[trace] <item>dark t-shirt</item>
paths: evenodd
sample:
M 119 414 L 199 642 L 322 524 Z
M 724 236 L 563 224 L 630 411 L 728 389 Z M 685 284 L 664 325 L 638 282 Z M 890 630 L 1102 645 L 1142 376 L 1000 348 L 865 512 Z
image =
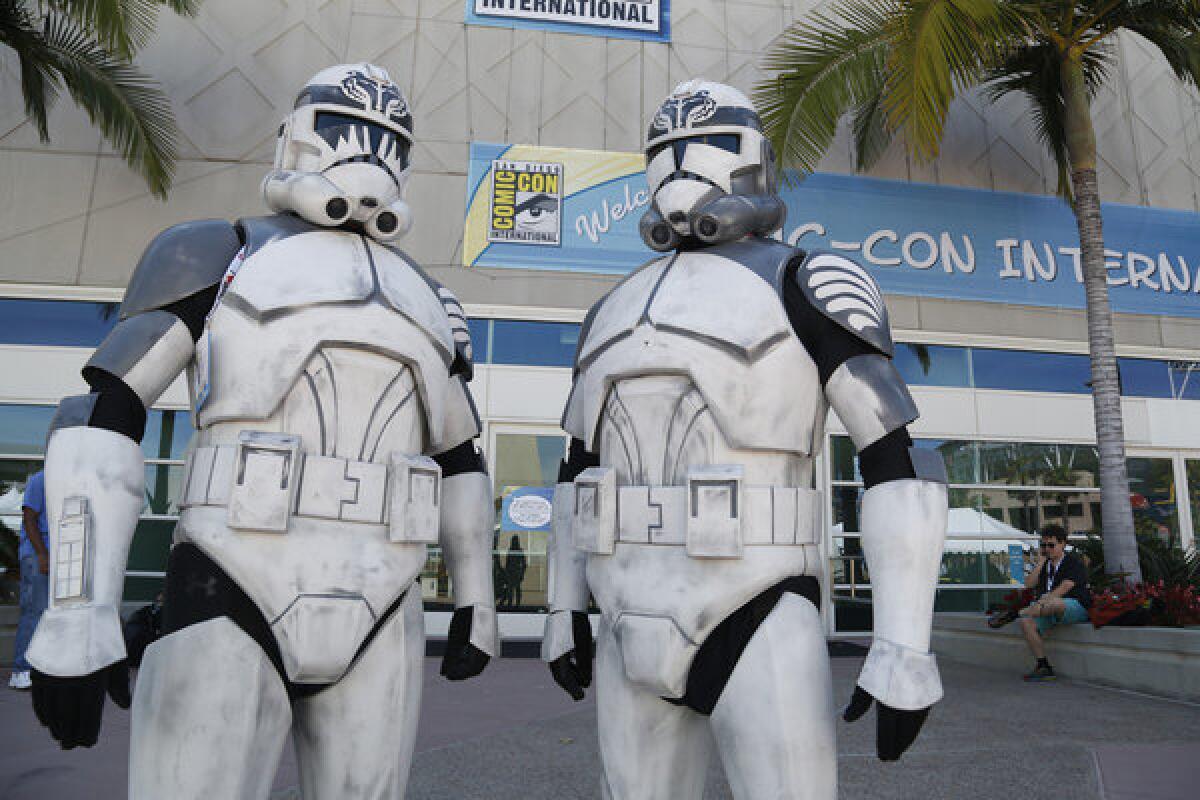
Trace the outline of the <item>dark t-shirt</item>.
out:
M 1090 608 L 1091 602 L 1091 595 L 1088 583 L 1088 570 L 1081 558 L 1073 553 L 1067 552 L 1064 556 L 1053 575 L 1052 585 L 1047 585 L 1051 565 L 1048 560 L 1043 566 L 1038 581 L 1038 593 L 1039 597 L 1058 587 L 1065 580 L 1072 580 L 1074 585 L 1065 596 L 1076 600 L 1085 608 Z

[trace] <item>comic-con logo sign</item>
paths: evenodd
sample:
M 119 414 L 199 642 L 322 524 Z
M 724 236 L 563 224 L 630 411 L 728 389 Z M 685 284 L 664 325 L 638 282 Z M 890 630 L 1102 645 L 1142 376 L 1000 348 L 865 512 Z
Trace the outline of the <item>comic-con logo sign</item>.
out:
M 503 18 L 511 20 L 584 26 L 642 33 L 656 33 L 661 31 L 664 14 L 663 0 L 472 0 L 468 0 L 469 6 L 479 18 Z
M 563 165 L 559 163 L 499 160 L 493 160 L 492 165 L 492 184 L 488 241 L 493 242 L 558 246 L 561 241 L 561 219 L 563 180 Z

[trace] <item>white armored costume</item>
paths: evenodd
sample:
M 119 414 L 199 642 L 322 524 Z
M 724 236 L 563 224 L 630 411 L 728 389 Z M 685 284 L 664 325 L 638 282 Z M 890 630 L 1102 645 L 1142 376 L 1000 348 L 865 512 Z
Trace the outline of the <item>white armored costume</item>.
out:
M 148 247 L 127 291 L 120 321 L 83 370 L 93 393 L 63 400 L 49 439 L 45 475 L 51 536 L 51 603 L 30 645 L 36 711 L 64 748 L 96 742 L 105 690 L 128 705 L 128 678 L 118 611 L 128 548 L 143 501 L 142 435 L 147 409 L 185 367 L 191 382 L 196 434 L 188 460 L 168 570 L 163 637 L 147 649 L 136 687 L 130 771 L 131 798 L 266 798 L 289 729 L 293 731 L 305 798 L 402 798 L 417 724 L 424 649 L 422 602 L 415 584 L 429 545 L 440 542 L 457 601 L 442 671 L 451 680 L 476 675 L 498 651 L 491 571 L 492 494 L 474 440 L 481 428 L 466 385 L 471 373 L 470 343 L 462 310 L 453 296 L 389 244 L 410 226 L 403 194 L 409 171 L 411 117 L 405 101 L 384 70 L 365 64 L 329 68 L 310 80 L 281 128 L 275 167 L 263 186 L 273 217 L 186 223 L 166 230 Z
M 776 194 L 772 152 L 753 109 L 742 93 L 721 84 L 693 81 L 679 85 L 652 120 L 647 145 L 647 178 L 653 202 L 641 225 L 646 243 L 665 254 L 634 272 L 593 307 L 583 325 L 563 427 L 574 437 L 555 492 L 555 518 L 550 545 L 550 613 L 542 652 L 558 682 L 578 699 L 592 676 L 590 632 L 585 615 L 589 592 L 602 612 L 595 665 L 605 796 L 617 800 L 699 799 L 713 740 L 736 798 L 831 800 L 836 796 L 836 747 L 828 660 L 818 610 L 822 503 L 813 487 L 813 460 L 824 438 L 823 423 L 831 404 L 856 444 L 867 489 L 863 498 L 862 537 L 873 586 L 876 634 L 846 718 L 855 719 L 877 700 L 879 757 L 894 760 L 909 746 L 942 689 L 928 641 L 948 504 L 944 469 L 937 454 L 913 448 L 905 426 L 918 416 L 914 403 L 890 360 L 892 345 L 882 294 L 865 270 L 838 255 L 805 253 L 766 237 L 783 223 L 784 207 Z

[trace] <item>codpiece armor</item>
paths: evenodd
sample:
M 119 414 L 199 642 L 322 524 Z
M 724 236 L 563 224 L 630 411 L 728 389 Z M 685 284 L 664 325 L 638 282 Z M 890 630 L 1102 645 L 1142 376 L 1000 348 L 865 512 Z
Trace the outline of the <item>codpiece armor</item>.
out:
M 143 498 L 142 436 L 147 410 L 182 370 L 187 372 L 196 429 L 180 489 L 181 512 L 168 565 L 164 637 L 148 648 L 137 685 L 130 771 L 131 798 L 266 798 L 289 727 L 294 731 L 304 798 L 402 798 L 418 715 L 423 641 L 421 598 L 415 582 L 431 544 L 440 544 L 456 600 L 442 673 L 454 681 L 478 674 L 498 649 L 491 571 L 492 494 L 475 441 L 481 426 L 470 395 L 471 353 L 464 312 L 453 295 L 390 244 L 401 224 L 412 123 L 404 99 L 385 71 L 367 64 L 329 68 L 311 79 L 283 127 L 275 170 L 263 184 L 273 217 L 177 224 L 153 240 L 134 273 L 115 328 L 83 369 L 92 393 L 63 400 L 48 439 L 46 481 L 51 543 L 51 603 L 30 645 L 36 711 L 64 747 L 95 743 L 105 689 L 128 706 L 128 681 L 119 612 L 126 557 Z
M 894 366 L 887 312 L 879 287 L 862 267 L 836 254 L 802 252 L 767 237 L 783 223 L 783 206 L 775 192 L 773 159 L 750 101 L 729 86 L 694 80 L 678 86 L 653 118 L 647 138 L 647 176 L 653 202 L 641 225 L 648 246 L 669 253 L 636 270 L 593 307 L 583 323 L 563 425 L 573 440 L 557 486 L 549 550 L 550 606 L 542 654 L 559 684 L 578 699 L 592 678 L 592 639 L 585 612 L 590 593 L 601 612 L 595 668 L 605 796 L 619 800 L 701 797 L 710 740 L 715 740 L 736 798 L 835 798 L 836 748 L 817 580 L 823 573 L 820 497 L 813 487 L 813 461 L 824 439 L 824 418 L 832 405 L 857 446 L 865 482 L 861 535 L 873 583 L 876 634 L 846 718 L 855 718 L 878 700 L 880 758 L 895 759 L 908 747 L 942 690 L 928 639 L 948 508 L 944 467 L 936 453 L 913 447 L 906 428 L 919 411 Z

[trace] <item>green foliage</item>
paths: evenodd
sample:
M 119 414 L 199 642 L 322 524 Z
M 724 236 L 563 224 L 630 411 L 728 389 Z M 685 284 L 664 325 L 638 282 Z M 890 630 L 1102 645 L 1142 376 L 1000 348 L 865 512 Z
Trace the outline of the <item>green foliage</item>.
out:
M 61 90 L 65 90 L 132 167 L 142 175 L 153 192 L 163 198 L 170 184 L 176 155 L 176 133 L 169 102 L 153 80 L 133 65 L 133 56 L 150 38 L 158 10 L 162 5 L 180 14 L 194 14 L 199 0 L 52 0 L 43 4 L 23 0 L 0 0 L 0 43 L 15 51 L 20 65 L 22 95 L 26 109 L 43 141 L 49 141 L 48 113 Z
M 1155 534 L 1139 533 L 1137 539 L 1139 558 L 1143 582 L 1147 584 L 1155 584 L 1161 581 L 1166 586 L 1189 586 L 1200 591 L 1200 551 L 1185 551 L 1163 540 Z M 1089 567 L 1089 580 L 1094 588 L 1101 588 L 1121 580 L 1120 576 L 1105 575 L 1102 539 L 1091 534 L 1086 540 L 1075 544 L 1075 548 L 1087 559 Z
M 992 100 L 1017 91 L 1030 101 L 1036 131 L 1059 165 L 1059 193 L 1069 198 L 1066 116 L 1061 77 L 1064 63 L 1079 62 L 1090 99 L 1109 76 L 1114 64 L 1113 34 L 1124 28 L 1148 40 L 1163 54 L 1178 78 L 1200 86 L 1200 3 L 1195 0 L 928 0 L 842 0 L 823 11 L 813 13 L 784 32 L 766 54 L 763 65 L 769 77 L 755 87 L 754 97 L 781 163 L 806 172 L 814 170 L 835 136 L 839 121 L 849 114 L 853 130 L 856 169 L 868 169 L 899 134 L 912 155 L 923 161 L 937 156 L 951 102 L 962 92 L 981 87 Z

